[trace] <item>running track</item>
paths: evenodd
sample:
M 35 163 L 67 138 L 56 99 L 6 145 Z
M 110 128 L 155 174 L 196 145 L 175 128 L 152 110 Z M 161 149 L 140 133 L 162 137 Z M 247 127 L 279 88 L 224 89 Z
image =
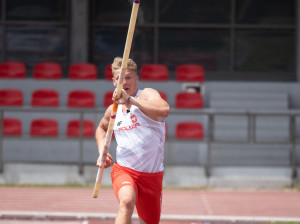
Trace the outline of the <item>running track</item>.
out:
M 300 192 L 293 191 L 289 190 L 285 191 L 262 191 L 220 190 L 163 190 L 162 222 L 168 223 L 173 220 L 214 221 L 240 221 L 249 222 L 284 221 L 296 221 L 300 222 Z M 88 188 L 36 187 L 0 187 L 0 224 L 4 217 L 10 217 L 24 216 L 33 217 L 74 217 L 79 219 L 84 218 L 104 218 L 113 219 L 117 211 L 117 203 L 112 189 L 101 189 L 99 198 L 95 199 L 92 198 L 92 188 Z

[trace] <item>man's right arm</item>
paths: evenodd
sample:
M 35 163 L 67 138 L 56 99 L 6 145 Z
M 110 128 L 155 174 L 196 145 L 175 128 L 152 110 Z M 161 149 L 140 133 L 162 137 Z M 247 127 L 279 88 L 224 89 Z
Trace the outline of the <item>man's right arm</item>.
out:
M 111 113 L 112 105 L 107 108 L 107 109 L 97 128 L 95 133 L 95 137 L 98 148 L 99 155 L 103 149 L 106 133 L 108 126 L 110 118 Z M 111 165 L 112 161 L 112 158 L 110 154 L 108 154 L 108 158 L 106 159 L 106 163 L 105 168 L 110 166 Z M 100 158 L 98 158 L 97 162 L 97 166 L 100 166 Z M 111 163 L 110 162 L 111 159 Z

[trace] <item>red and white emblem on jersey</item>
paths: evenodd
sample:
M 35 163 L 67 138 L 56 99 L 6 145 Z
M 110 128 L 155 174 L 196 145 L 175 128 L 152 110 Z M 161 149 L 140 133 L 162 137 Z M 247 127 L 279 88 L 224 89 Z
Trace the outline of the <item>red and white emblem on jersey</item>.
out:
M 135 114 L 131 115 L 131 119 L 133 123 L 137 122 L 137 119 L 135 115 L 133 115 Z

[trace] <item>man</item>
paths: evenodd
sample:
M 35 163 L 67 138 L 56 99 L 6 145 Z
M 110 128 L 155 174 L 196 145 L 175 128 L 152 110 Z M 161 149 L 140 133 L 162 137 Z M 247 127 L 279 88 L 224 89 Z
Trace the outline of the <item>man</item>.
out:
M 163 171 L 164 168 L 163 163 L 165 135 L 165 124 L 162 118 L 168 116 L 169 112 L 169 106 L 167 102 L 162 99 L 157 91 L 151 88 L 146 88 L 143 90 L 138 90 L 138 84 L 139 78 L 137 72 L 137 64 L 129 58 L 123 84 L 123 89 L 119 100 L 116 99 L 116 92 L 114 93 L 112 101 L 119 104 L 114 127 L 114 133 L 117 143 L 116 155 L 117 159 L 112 169 L 111 174 L 113 188 L 116 196 L 119 202 L 119 208 L 115 223 L 131 223 L 131 219 L 135 205 L 140 219 L 140 223 L 155 224 L 159 223 L 160 218 L 161 206 Z M 99 151 L 102 149 L 113 105 L 109 106 L 99 124 L 95 135 Z M 113 83 L 115 87 L 117 86 L 122 62 L 122 58 L 116 57 L 112 63 Z M 113 161 L 110 154 L 106 159 L 105 168 L 109 167 Z M 97 166 L 100 166 L 100 158 L 98 158 Z

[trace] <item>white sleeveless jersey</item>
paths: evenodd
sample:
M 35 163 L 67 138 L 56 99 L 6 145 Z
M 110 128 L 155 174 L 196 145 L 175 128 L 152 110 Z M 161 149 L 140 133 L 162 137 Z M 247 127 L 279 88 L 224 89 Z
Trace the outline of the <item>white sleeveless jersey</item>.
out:
M 165 128 L 165 121 L 158 122 L 153 120 L 147 116 L 136 106 L 132 105 L 129 112 L 122 113 L 122 105 L 119 105 L 114 126 L 114 133 L 117 143 L 117 152 L 116 150 L 117 163 L 122 166 L 141 172 L 154 173 L 159 172 L 164 170 L 163 162 L 164 156 Z M 141 90 L 138 90 L 137 97 L 140 94 Z

